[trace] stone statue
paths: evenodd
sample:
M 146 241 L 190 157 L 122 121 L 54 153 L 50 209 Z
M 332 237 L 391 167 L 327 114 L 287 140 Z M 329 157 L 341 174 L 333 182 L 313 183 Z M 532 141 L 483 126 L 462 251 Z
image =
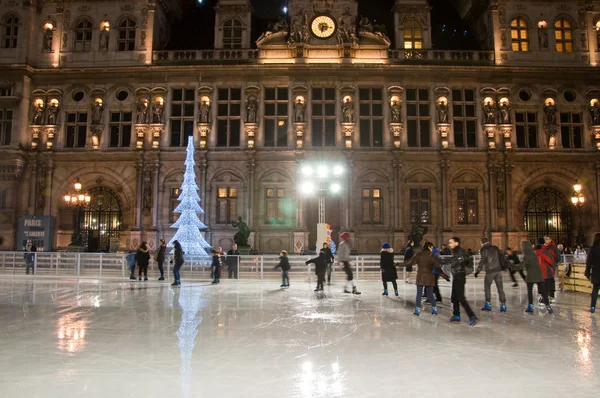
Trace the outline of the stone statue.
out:
M 92 123 L 93 125 L 97 125 L 102 124 L 102 120 L 103 110 L 104 110 L 103 105 L 101 102 L 97 101 L 92 107 Z
M 342 17 L 341 17 L 337 36 L 339 44 L 348 43 L 355 44 L 358 42 L 356 34 L 356 29 L 354 19 L 353 19 L 349 8 L 346 9 Z
M 147 124 L 148 102 L 145 100 L 137 102 L 136 124 Z
M 154 123 L 158 124 L 163 123 L 163 117 L 164 105 L 158 102 L 153 104 L 153 110 L 152 108 L 153 114 L 153 123 Z
M 304 123 L 305 121 L 305 106 L 303 101 L 299 98 L 295 104 L 294 105 L 294 122 L 299 123 Z
M 53 34 L 52 30 L 48 30 L 44 32 L 43 37 L 43 52 L 52 52 L 52 38 Z
M 303 10 L 299 10 L 293 18 L 289 42 L 299 44 L 308 42 L 309 38 L 308 29 L 307 25 L 308 21 L 307 17 Z
M 43 124 L 43 120 L 44 110 L 45 108 L 43 102 L 40 102 L 34 106 L 33 113 L 32 125 L 39 125 Z
M 540 49 L 548 49 L 548 35 L 547 28 L 538 28 L 538 40 Z
M 57 123 L 58 114 L 59 108 L 57 103 L 53 101 L 48 108 L 48 117 L 47 124 L 50 125 L 56 125 Z
M 591 118 L 592 120 L 592 125 L 595 126 L 599 126 L 600 124 L 600 103 L 598 102 L 594 102 L 594 104 L 590 106 L 590 110 L 589 108 Z
M 401 107 L 397 100 L 393 100 L 391 106 L 391 122 L 394 123 L 401 123 Z
M 359 27 L 361 31 L 365 32 L 374 33 L 374 29 L 373 25 L 368 17 L 362 16 L 359 23 Z
M 448 106 L 446 101 L 442 100 L 442 101 L 438 102 L 437 107 L 438 119 L 438 123 L 448 124 Z
M 556 106 L 552 103 L 548 102 L 544 107 L 544 125 L 549 126 L 556 126 Z
M 343 122 L 346 123 L 354 123 L 354 106 L 352 101 L 350 98 L 346 98 L 346 99 L 342 106 Z
M 273 34 L 273 33 L 284 32 L 288 32 L 289 30 L 289 26 L 287 22 L 284 18 L 280 16 L 276 22 L 272 22 L 268 24 L 267 30 L 261 35 L 257 41 L 258 42 L 262 41 L 265 38 Z
M 234 228 L 238 228 L 238 232 L 234 236 L 234 242 L 239 246 L 248 246 L 248 239 L 250 235 L 250 230 L 247 224 L 242 221 L 242 216 L 238 216 L 237 221 L 232 221 L 232 225 Z
M 104 51 L 108 50 L 109 34 L 109 30 L 105 27 L 100 31 L 99 46 L 99 50 L 103 50 Z
M 496 110 L 494 105 L 491 101 L 487 101 L 485 105 L 484 104 L 485 122 L 484 124 L 496 124 Z
M 417 214 L 414 220 L 411 225 L 411 232 L 408 238 L 414 242 L 415 248 L 420 247 L 420 243 L 425 235 L 426 235 L 428 231 L 428 227 L 421 227 L 420 215 Z
M 246 108 L 246 123 L 257 123 L 257 114 L 258 104 L 255 96 L 250 96 L 247 101 Z
M 500 111 L 501 120 L 501 124 L 509 124 L 511 123 L 510 116 L 510 105 L 508 102 L 507 102 L 500 103 L 499 109 Z
M 209 123 L 210 117 L 210 106 L 209 102 L 205 100 L 200 104 L 199 115 L 199 122 L 202 123 Z

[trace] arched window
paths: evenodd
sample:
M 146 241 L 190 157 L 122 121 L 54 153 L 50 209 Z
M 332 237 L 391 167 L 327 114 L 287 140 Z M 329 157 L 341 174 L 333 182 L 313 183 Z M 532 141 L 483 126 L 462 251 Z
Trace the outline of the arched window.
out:
M 535 243 L 538 238 L 548 235 L 557 243 L 570 244 L 571 226 L 571 205 L 560 192 L 555 189 L 546 187 L 542 187 L 534 190 L 529 196 L 525 205 L 524 227 L 527 232 L 530 240 Z
M 573 52 L 573 32 L 572 27 L 570 22 L 564 18 L 561 18 L 554 23 L 555 30 L 556 50 L 559 52 Z
M 404 49 L 423 49 L 423 34 L 421 24 L 417 21 L 413 19 L 409 19 L 404 24 Z
M 18 16 L 14 15 L 10 15 L 4 18 L 3 29 L 2 44 L 3 48 L 17 48 L 18 31 L 19 25 L 19 20 Z
M 528 27 L 526 21 L 520 17 L 516 17 L 511 22 L 511 36 L 512 50 L 521 52 L 522 51 L 529 51 L 529 42 Z
M 88 52 L 91 50 L 92 30 L 92 23 L 88 20 L 81 20 L 76 25 L 75 32 L 74 47 L 74 51 L 79 52 Z
M 224 23 L 223 28 L 223 47 L 233 49 L 242 48 L 242 24 L 239 20 L 235 19 L 229 19 Z
M 83 216 L 81 228 L 83 241 L 87 247 L 89 251 L 97 252 L 110 246 L 110 240 L 114 238 L 119 238 L 122 222 L 122 207 L 117 195 L 113 190 L 103 187 L 96 187 L 89 191 L 91 198 L 91 203 L 83 212 Z
M 129 19 L 125 19 L 119 24 L 118 31 L 118 51 L 133 51 L 135 48 L 136 24 L 133 20 Z

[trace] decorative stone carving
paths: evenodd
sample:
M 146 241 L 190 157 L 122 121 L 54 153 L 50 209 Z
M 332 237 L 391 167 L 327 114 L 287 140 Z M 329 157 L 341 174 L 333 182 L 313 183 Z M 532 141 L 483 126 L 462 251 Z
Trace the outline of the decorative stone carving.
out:
M 52 99 L 48 102 L 47 111 L 48 112 L 47 119 L 47 124 L 50 125 L 57 125 L 58 123 L 58 119 L 59 105 L 58 100 L 54 99 Z
M 45 104 L 43 100 L 42 99 L 38 99 L 34 101 L 33 112 L 32 125 L 42 125 L 44 122 Z
M 103 27 L 100 32 L 99 39 L 99 50 L 103 51 L 107 51 L 108 47 L 110 31 L 108 26 L 103 26 Z
M 163 122 L 164 102 L 161 97 L 160 100 L 153 103 L 152 110 L 152 123 L 155 124 L 162 124 Z
M 337 36 L 339 44 L 350 44 L 355 45 L 358 43 L 358 39 L 356 33 L 355 21 L 350 12 L 350 8 L 346 8 L 344 13 L 340 19 Z
M 136 108 L 136 124 L 144 124 L 148 123 L 148 119 L 149 103 L 147 98 L 140 98 L 137 103 Z
M 305 123 L 305 102 L 303 97 L 299 96 L 296 98 L 296 102 L 294 105 L 294 122 L 299 123 Z
M 292 23 L 290 35 L 289 40 L 289 44 L 303 44 L 308 42 L 310 38 L 309 30 L 308 25 L 308 18 L 306 13 L 303 9 L 299 9 L 295 16 L 292 19 Z
M 549 98 L 545 100 L 544 111 L 544 126 L 546 126 L 554 131 L 556 130 L 557 123 L 556 116 L 557 109 L 556 108 L 554 99 Z
M 246 102 L 246 123 L 257 123 L 258 107 L 258 102 L 256 96 L 252 95 L 250 96 L 249 96 Z
M 401 106 L 399 100 L 395 99 L 392 99 L 390 107 L 391 113 L 391 123 L 401 123 Z
M 399 149 L 401 146 L 401 138 L 403 134 L 404 130 L 404 127 L 402 123 L 390 123 L 390 130 L 392 137 L 394 148 Z
M 91 128 L 91 130 L 92 136 L 91 134 L 92 148 L 95 150 L 99 149 L 99 145 L 101 137 L 103 131 L 101 127 L 96 125 Z
M 496 108 L 495 104 L 492 100 L 488 98 L 483 107 L 484 113 L 484 124 L 489 125 L 496 124 Z
M 447 124 L 448 122 L 448 103 L 446 97 L 441 97 L 436 104 L 437 108 L 437 111 L 438 123 L 443 124 Z
M 98 125 L 102 124 L 102 118 L 104 110 L 103 102 L 100 98 L 96 98 L 92 107 L 92 125 Z
M 511 110 L 510 103 L 507 101 L 501 101 L 500 104 L 499 108 L 500 112 L 500 120 L 501 124 L 509 124 L 511 123 L 511 119 L 510 114 L 511 116 Z
M 592 126 L 599 126 L 600 124 L 600 103 L 598 99 L 594 99 L 590 101 L 590 105 L 589 110 L 592 123 Z
M 52 51 L 52 43 L 53 31 L 52 29 L 48 29 L 44 31 L 43 36 L 43 43 L 42 51 L 46 53 L 51 53 Z
M 200 102 L 199 113 L 199 123 L 209 123 L 210 121 L 210 99 L 207 97 L 203 97 Z
M 144 216 L 150 216 L 152 209 L 153 197 L 152 192 L 153 182 L 153 178 L 152 178 L 155 166 L 151 165 L 152 166 L 145 166 L 143 170 L 143 177 L 142 200 L 142 212 Z
M 348 123 L 353 124 L 354 122 L 354 105 L 352 99 L 353 98 L 349 95 L 344 97 L 342 107 L 342 117 L 343 123 Z

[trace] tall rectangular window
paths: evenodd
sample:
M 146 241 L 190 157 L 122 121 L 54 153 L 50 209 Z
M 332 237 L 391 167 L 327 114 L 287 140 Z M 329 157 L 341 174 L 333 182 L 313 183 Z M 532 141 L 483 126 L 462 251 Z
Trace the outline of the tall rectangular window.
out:
M 515 114 L 517 146 L 519 148 L 538 148 L 538 131 L 537 112 L 516 112 Z
M 458 224 L 464 225 L 471 224 L 478 224 L 477 203 L 477 188 L 458 188 L 457 191 L 457 212 Z
M 217 147 L 240 147 L 241 111 L 241 88 L 218 88 L 217 111 Z
M 237 188 L 225 187 L 219 187 L 217 191 L 218 196 L 217 201 L 217 224 L 228 224 L 237 219 L 237 201 L 238 195 Z
M 278 87 L 276 88 L 266 88 L 264 96 L 264 145 L 267 147 L 284 147 L 288 145 L 288 87 Z
M 425 89 L 406 89 L 407 121 L 407 135 L 409 147 L 431 147 L 430 128 L 430 113 L 429 90 Z
M 109 147 L 129 147 L 131 143 L 132 127 L 132 112 L 111 112 L 110 117 L 109 129 L 110 133 L 109 142 Z
M 475 91 L 472 89 L 452 89 L 453 118 L 454 136 L 455 147 L 477 147 L 477 120 L 475 112 Z
M 583 118 L 581 113 L 567 112 L 561 112 L 560 115 L 562 144 L 563 148 L 583 148 Z
M 418 220 L 422 224 L 430 224 L 430 188 L 410 188 L 410 210 L 411 224 Z
M 3 33 L 3 38 L 2 42 L 3 44 L 3 48 L 17 48 L 18 31 L 20 22 L 18 16 L 14 15 L 8 15 L 4 20 Z
M 194 131 L 194 119 L 195 97 L 195 91 L 192 89 L 174 89 L 173 88 L 171 98 L 170 131 L 171 135 L 170 144 L 171 147 L 183 147 L 187 146 L 189 137 L 193 137 Z
M 313 147 L 334 147 L 336 135 L 336 115 L 335 88 L 318 87 L 312 89 L 312 99 L 311 103 L 312 109 L 312 143 Z
M 0 109 L 0 145 L 10 145 L 12 136 L 12 125 L 13 111 L 10 109 Z
M 65 126 L 66 130 L 66 142 L 65 147 L 72 148 L 82 148 L 86 146 L 87 128 L 87 112 L 76 112 L 74 113 L 67 113 Z
M 177 221 L 180 215 L 179 213 L 174 213 L 174 211 L 177 207 L 179 204 L 178 197 L 180 196 L 181 192 L 180 188 L 171 188 L 170 193 L 169 199 L 170 211 L 170 221 L 173 223 Z
M 265 224 L 281 225 L 285 224 L 285 214 L 284 210 L 285 202 L 285 188 L 266 188 L 265 193 Z
M 359 93 L 360 147 L 379 147 L 383 146 L 383 90 L 380 88 L 360 88 Z
M 382 223 L 382 216 L 383 202 L 381 194 L 381 189 L 377 188 L 366 188 L 362 190 L 362 220 L 363 224 L 378 224 Z

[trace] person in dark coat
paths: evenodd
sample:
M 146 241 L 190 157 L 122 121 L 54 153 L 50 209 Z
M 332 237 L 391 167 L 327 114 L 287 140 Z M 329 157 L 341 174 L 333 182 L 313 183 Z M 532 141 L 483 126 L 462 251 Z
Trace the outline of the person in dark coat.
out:
M 213 278 L 212 284 L 219 284 L 220 282 L 221 264 L 221 257 L 219 251 L 215 250 L 216 249 L 211 249 L 212 262 L 211 267 L 213 270 L 213 274 L 214 280 Z
M 289 287 L 289 278 L 288 274 L 291 267 L 289 262 L 288 255 L 287 251 L 283 250 L 280 253 L 279 263 L 278 264 L 274 269 L 275 271 L 278 267 L 282 269 L 282 285 L 279 287 Z
M 327 269 L 326 256 L 324 252 L 320 250 L 318 257 L 312 259 L 305 262 L 306 265 L 311 264 L 315 264 L 315 273 L 317 276 L 317 286 L 314 292 L 322 291 L 324 290 L 323 286 L 324 284 L 326 269 Z
M 481 310 L 484 311 L 492 311 L 491 300 L 491 284 L 495 283 L 498 293 L 500 304 L 500 312 L 506 312 L 506 297 L 503 289 L 502 262 L 504 259 L 503 255 L 498 247 L 491 244 L 487 238 L 481 238 L 480 260 L 474 275 L 476 279 L 483 268 L 485 270 L 484 287 L 485 303 Z
M 593 245 L 589 250 L 587 255 L 585 276 L 592 282 L 593 286 L 590 309 L 590 313 L 594 313 L 600 289 L 600 233 L 595 233 L 594 238 Z
M 551 314 L 553 311 L 549 303 L 548 294 L 542 269 L 546 262 L 551 261 L 548 259 L 544 259 L 545 255 L 540 252 L 538 256 L 534 251 L 530 241 L 525 240 L 520 243 L 523 251 L 523 260 L 522 262 L 523 268 L 526 272 L 526 278 L 528 298 L 528 306 L 525 312 L 530 313 L 534 313 L 533 302 L 533 288 L 534 284 L 537 284 L 538 292 L 542 295 L 544 303 Z
M 170 286 L 181 286 L 180 275 L 180 270 L 184 263 L 184 253 L 181 244 L 177 240 L 173 241 L 174 253 L 173 265 L 174 283 Z
M 156 254 L 156 260 L 158 264 L 158 268 L 160 273 L 160 277 L 157 279 L 160 281 L 164 281 L 164 269 L 163 265 L 165 260 L 166 248 L 166 243 L 164 239 L 160 239 L 159 242 L 159 246 L 158 250 Z
M 415 254 L 414 247 L 414 242 L 413 240 L 409 240 L 407 244 L 407 246 L 404 253 L 404 259 L 403 259 L 406 264 L 410 264 L 408 262 L 410 261 Z M 409 283 L 410 278 L 413 271 L 413 266 L 411 265 L 407 265 L 405 269 L 406 271 L 406 278 L 404 282 Z
M 136 259 L 136 253 L 137 251 L 133 250 L 135 251 L 131 251 L 126 257 L 126 260 L 128 267 L 130 271 L 130 280 L 137 280 L 136 275 L 135 277 Z
M 545 280 L 546 290 L 548 292 L 549 300 L 553 300 L 555 288 L 555 269 L 556 259 L 552 246 L 545 245 L 545 238 L 539 238 L 537 242 L 536 248 L 534 251 L 538 257 L 539 264 L 542 271 L 542 274 Z M 541 303 L 544 297 L 540 297 L 540 301 Z
M 423 247 L 423 250 L 417 254 L 407 262 L 405 262 L 399 266 L 417 265 L 417 274 L 416 278 L 417 292 L 414 315 L 419 316 L 421 311 L 421 300 L 424 289 L 427 296 L 432 305 L 432 314 L 437 316 L 436 299 L 433 293 L 433 287 L 435 286 L 436 280 L 434 273 L 434 269 L 445 279 L 449 281 L 451 279 L 442 271 L 441 264 L 437 257 L 432 255 L 433 244 L 430 242 L 426 242 Z
M 557 247 L 555 243 L 549 235 L 545 235 L 543 239 L 543 248 L 547 256 L 553 260 L 553 271 L 551 276 L 546 280 L 549 297 L 550 301 L 553 302 L 555 298 L 555 293 L 556 287 L 555 276 L 558 266 L 561 262 L 563 258 L 563 255 Z
M 233 276 L 235 280 L 238 279 L 238 264 L 240 253 L 238 249 L 238 245 L 234 243 L 231 248 L 227 253 L 226 261 L 228 270 L 228 279 L 232 279 Z
M 393 286 L 396 297 L 399 295 L 396 281 L 398 278 L 396 267 L 394 263 L 394 254 L 393 250 L 388 243 L 384 243 L 380 255 L 380 268 L 384 290 L 382 295 L 387 296 L 388 294 L 388 282 L 391 282 Z
M 520 260 L 518 255 L 508 246 L 505 251 L 505 255 L 508 261 L 513 268 L 510 268 L 509 271 L 511 279 L 515 288 L 519 286 L 515 277 L 515 274 L 518 272 L 523 280 L 527 283 L 526 277 L 520 264 Z M 514 268 L 521 268 L 517 270 Z
M 139 281 L 142 281 L 142 273 L 144 276 L 144 281 L 148 281 L 147 275 L 150 258 L 149 250 L 146 242 L 142 242 L 138 248 L 136 254 L 136 262 L 138 266 L 139 270 Z
M 325 253 L 327 266 L 327 282 L 329 286 L 331 283 L 331 277 L 333 269 L 333 264 L 335 259 L 330 247 L 329 247 L 328 243 L 323 243 L 323 246 L 321 250 Z
M 26 245 L 24 249 L 26 253 L 25 252 L 24 257 L 26 268 L 26 274 L 29 275 L 29 270 L 31 267 L 32 271 L 32 276 L 35 272 L 35 267 L 34 265 L 35 261 L 35 257 L 37 249 L 35 245 L 34 246 L 31 240 L 27 240 Z
M 452 251 L 452 259 L 443 261 L 451 263 L 452 281 L 452 288 L 451 299 L 453 306 L 453 315 L 450 319 L 451 322 L 461 322 L 460 311 L 460 305 L 462 305 L 466 311 L 470 320 L 469 325 L 474 326 L 478 323 L 478 319 L 468 303 L 465 296 L 466 276 L 473 272 L 473 259 L 460 245 L 460 238 L 454 237 L 449 240 L 448 245 Z

